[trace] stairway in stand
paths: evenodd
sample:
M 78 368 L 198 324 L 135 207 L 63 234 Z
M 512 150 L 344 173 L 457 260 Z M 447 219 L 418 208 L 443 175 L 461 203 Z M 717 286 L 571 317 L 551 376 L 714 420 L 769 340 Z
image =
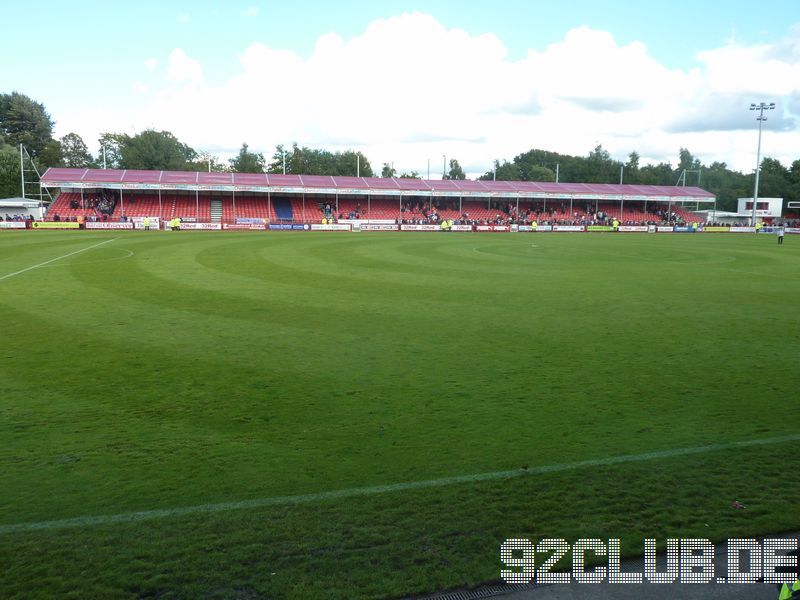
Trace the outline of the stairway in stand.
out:
M 212 198 L 210 202 L 210 208 L 211 222 L 217 223 L 221 222 L 223 212 L 221 199 L 217 198 Z

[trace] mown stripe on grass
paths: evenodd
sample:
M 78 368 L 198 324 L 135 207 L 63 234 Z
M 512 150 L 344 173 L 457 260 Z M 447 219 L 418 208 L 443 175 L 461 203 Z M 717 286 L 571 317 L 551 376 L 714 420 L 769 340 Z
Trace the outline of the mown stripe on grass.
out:
M 26 272 L 46 265 L 62 259 L 103 245 L 112 241 L 117 238 L 112 238 L 85 248 L 60 256 L 26 268 L 15 272 L 9 273 L 0 277 L 0 281 L 7 279 Z
M 784 436 L 675 449 L 617 456 L 566 463 L 433 479 L 313 493 L 172 508 L 142 511 L 111 515 L 87 516 L 56 520 L 0 525 L 0 534 L 94 526 L 226 511 L 275 506 L 347 498 L 446 486 L 455 484 L 479 482 L 567 471 L 589 467 L 607 466 L 729 450 L 799 441 L 800 433 Z

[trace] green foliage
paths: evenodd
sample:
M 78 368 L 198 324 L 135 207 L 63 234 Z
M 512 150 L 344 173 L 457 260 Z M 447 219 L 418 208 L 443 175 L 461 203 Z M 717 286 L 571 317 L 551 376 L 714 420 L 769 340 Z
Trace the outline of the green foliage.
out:
M 666 162 L 641 166 L 639 153 L 632 150 L 625 165 L 623 183 L 649 185 L 676 185 L 684 169 L 700 173 L 687 173 L 686 184 L 701 187 L 717 195 L 717 208 L 721 210 L 736 210 L 738 197 L 752 197 L 754 188 L 754 175 L 730 170 L 725 163 L 716 162 L 706 167 L 685 148 L 681 148 L 678 157 L 678 167 Z M 618 183 L 622 162 L 614 160 L 599 143 L 586 157 L 571 156 L 537 149 L 530 150 L 517 156 L 511 161 L 495 162 L 496 180 L 555 181 L 555 167 L 559 166 L 559 182 L 583 182 Z M 788 170 L 778 161 L 771 158 L 763 158 L 759 189 L 760 197 L 783 197 L 785 202 L 800 199 L 800 160 L 794 161 Z M 492 180 L 494 175 L 493 171 L 488 171 L 477 179 Z
M 101 149 L 97 158 L 97 164 L 98 168 L 102 168 L 105 162 L 105 167 L 109 169 L 117 169 L 121 167 L 122 161 L 122 148 L 126 145 L 130 138 L 126 134 L 114 133 L 103 133 L 98 140 Z
M 231 171 L 230 165 L 224 163 L 216 156 L 205 151 L 198 154 L 195 160 L 191 161 L 187 164 L 187 170 L 194 171 L 228 172 Z
M 493 180 L 516 181 L 523 180 L 520 162 L 515 159 L 514 163 L 503 160 L 502 164 L 496 160 L 494 162 L 494 169 L 477 178 L 480 180 Z
M 677 168 L 679 172 L 686 170 L 697 170 L 701 168 L 701 164 L 699 160 L 693 157 L 693 156 L 689 150 L 685 148 L 681 148 L 679 152 L 679 163 Z
M 286 174 L 328 175 L 355 176 L 358 170 L 358 164 L 360 159 L 360 177 L 373 177 L 373 171 L 367 158 L 362 153 L 351 150 L 333 153 L 323 149 L 313 149 L 306 147 L 300 147 L 295 143 L 290 150 L 286 150 L 282 145 L 278 145 L 270 163 L 267 167 L 267 173 L 283 173 L 284 151 L 285 155 Z
M 381 178 L 393 178 L 397 176 L 397 171 L 388 163 L 383 163 L 381 174 Z
M 171 132 L 165 131 L 146 130 L 133 136 L 122 133 L 103 133 L 98 140 L 101 148 L 96 161 L 97 166 L 102 169 L 105 150 L 105 160 L 107 169 L 182 170 L 201 170 L 195 162 L 199 156 L 196 151 L 176 138 Z
M 626 170 L 630 172 L 631 171 L 636 171 L 639 169 L 640 155 L 636 151 L 632 151 L 629 155 L 629 159 L 625 166 Z
M 0 133 L 8 145 L 17 146 L 22 143 L 33 157 L 38 156 L 45 148 L 52 137 L 53 121 L 42 103 L 36 102 L 26 95 L 16 92 L 8 94 L 0 94 Z
M 787 189 L 790 185 L 789 170 L 782 165 L 778 160 L 771 158 L 764 158 L 761 164 L 761 169 L 759 185 L 759 197 L 780 197 L 783 190 Z
M 421 179 L 421 176 L 417 171 L 413 170 L 409 172 L 404 172 L 400 174 L 399 178 L 414 179 Z
M 463 180 L 467 178 L 464 172 L 457 159 L 451 159 L 449 162 L 449 168 L 448 172 L 444 178 L 450 180 Z
M 60 144 L 63 166 L 77 168 L 87 168 L 94 166 L 94 160 L 81 136 L 75 133 L 70 133 L 61 138 Z
M 249 151 L 248 144 L 243 143 L 238 155 L 234 158 L 229 160 L 231 170 L 235 172 L 246 173 L 263 173 L 265 170 L 265 159 L 262 153 L 257 153 Z
M 163 170 L 186 170 L 191 162 L 197 157 L 196 151 L 187 145 L 179 141 L 172 133 L 165 131 L 146 130 L 136 135 L 120 137 L 121 145 L 120 149 L 119 168 L 128 169 Z
M 50 139 L 40 153 L 36 156 L 33 159 L 40 171 L 49 167 L 61 167 L 65 166 L 64 163 L 63 150 L 61 145 L 56 139 Z
M 16 197 L 21 195 L 21 188 L 19 166 L 19 152 L 9 145 L 0 145 L 0 198 Z

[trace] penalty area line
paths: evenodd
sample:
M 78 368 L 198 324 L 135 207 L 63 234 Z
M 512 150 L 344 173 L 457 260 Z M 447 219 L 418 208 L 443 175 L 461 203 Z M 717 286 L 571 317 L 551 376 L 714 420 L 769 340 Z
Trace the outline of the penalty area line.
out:
M 4 280 L 37 268 L 41 267 L 70 256 L 98 247 L 115 240 L 118 238 L 113 238 L 91 246 L 60 256 L 38 264 L 28 267 L 24 269 L 1 276 L 0 277 L 0 281 Z
M 150 510 L 109 515 L 87 516 L 56 520 L 0 525 L 0 534 L 6 534 L 136 522 L 164 518 L 237 510 L 289 505 L 319 501 L 367 496 L 412 490 L 441 487 L 458 484 L 498 480 L 574 470 L 589 467 L 596 467 L 638 462 L 784 443 L 800 441 L 800 433 L 783 436 L 642 453 L 517 469 L 447 477 L 432 479 L 304 494 L 283 496 L 221 503 L 203 504 L 174 508 Z

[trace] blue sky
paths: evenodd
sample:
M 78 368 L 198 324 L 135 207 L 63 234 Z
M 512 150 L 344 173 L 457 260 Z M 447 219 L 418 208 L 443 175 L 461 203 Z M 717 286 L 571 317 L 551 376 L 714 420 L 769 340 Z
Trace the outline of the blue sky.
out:
M 375 165 L 389 161 L 406 170 L 419 169 L 427 157 L 456 156 L 472 173 L 486 171 L 494 158 L 507 159 L 531 147 L 586 154 L 597 141 L 621 159 L 635 149 L 647 160 L 672 160 L 683 145 L 707 162 L 718 159 L 745 170 L 752 150 L 752 125 L 746 105 L 762 99 L 780 103 L 771 123 L 777 131 L 764 151 L 786 161 L 800 158 L 796 119 L 800 102 L 800 72 L 800 2 L 781 0 L 759 5 L 740 2 L 683 2 L 633 4 L 629 2 L 460 2 L 449 0 L 418 2 L 220 1 L 141 2 L 60 2 L 14 3 L 5 9 L 12 27 L 3 28 L 7 51 L 0 57 L 0 91 L 18 90 L 44 103 L 57 123 L 56 135 L 77 131 L 93 148 L 101 131 L 135 132 L 147 127 L 169 129 L 198 149 L 228 156 L 244 141 L 268 154 L 278 142 L 336 149 L 350 146 L 363 150 Z M 225 127 L 207 124 L 208 119 L 225 122 Z M 359 85 L 371 88 L 365 95 L 357 91 Z M 632 81 L 647 89 L 637 93 Z M 652 93 L 661 84 L 664 94 Z

